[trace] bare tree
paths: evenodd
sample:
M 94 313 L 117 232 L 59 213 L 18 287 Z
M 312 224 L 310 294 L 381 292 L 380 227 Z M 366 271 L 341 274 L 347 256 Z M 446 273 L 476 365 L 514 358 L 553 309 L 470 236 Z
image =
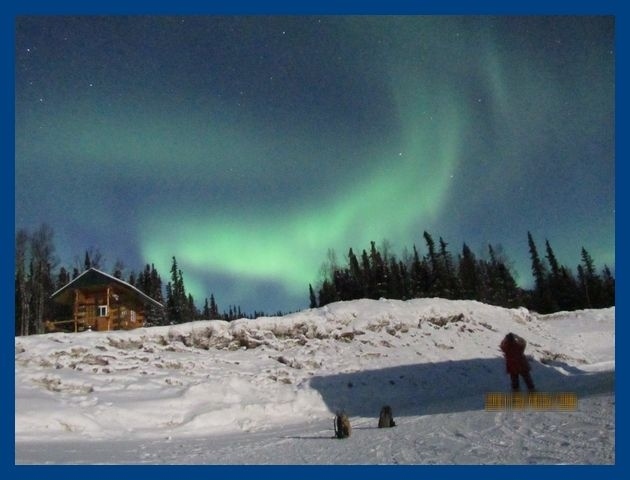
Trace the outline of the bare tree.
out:
M 44 332 L 44 318 L 46 314 L 46 305 L 53 288 L 54 284 L 52 277 L 52 272 L 57 265 L 57 261 L 54 255 L 53 232 L 52 228 L 44 223 L 32 235 L 30 239 L 31 251 L 31 260 L 30 265 L 32 300 L 32 318 L 31 333 L 39 334 Z
M 27 286 L 27 278 L 26 269 L 29 239 L 29 234 L 25 229 L 21 229 L 16 233 L 15 256 L 15 290 L 16 302 L 15 306 L 16 310 L 16 334 L 21 335 L 29 335 L 29 318 L 30 314 L 29 307 L 31 299 L 31 293 Z

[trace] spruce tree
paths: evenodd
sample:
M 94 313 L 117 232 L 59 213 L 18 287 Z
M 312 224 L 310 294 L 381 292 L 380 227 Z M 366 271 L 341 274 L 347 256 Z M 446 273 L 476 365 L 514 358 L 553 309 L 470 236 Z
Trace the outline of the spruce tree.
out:
M 427 291 L 426 286 L 424 281 L 426 277 L 425 272 L 423 272 L 423 267 L 416 247 L 414 244 L 410 272 L 410 289 L 411 297 L 418 298 L 424 296 Z
M 204 305 L 202 311 L 202 318 L 205 319 L 209 319 L 210 317 L 210 311 L 208 299 L 206 296 L 204 303 Z
M 463 246 L 461 259 L 459 263 L 459 276 L 462 288 L 462 299 L 479 299 L 479 281 L 477 267 L 476 257 L 465 242 Z
M 189 322 L 187 321 L 192 321 L 198 319 L 199 315 L 192 294 L 189 293 L 186 300 L 185 305 L 185 310 L 184 321 Z
M 581 265 L 580 280 L 583 297 L 583 303 L 586 308 L 599 308 L 601 305 L 600 297 L 601 287 L 601 278 L 597 275 L 594 262 L 588 251 L 582 246 L 581 253 Z
M 119 258 L 115 263 L 114 268 L 112 274 L 115 278 L 122 279 L 123 275 L 124 267 L 125 269 L 124 264 Z
M 92 266 L 92 265 L 88 251 L 86 249 L 85 253 L 84 262 L 84 266 L 83 264 L 84 271 L 87 270 L 89 270 Z
M 541 313 L 548 313 L 552 311 L 552 304 L 547 284 L 547 275 L 546 268 L 538 254 L 536 246 L 532 236 L 530 232 L 528 232 L 528 241 L 532 266 L 532 272 L 535 282 L 534 294 L 533 298 L 534 302 L 531 307 L 535 310 Z
M 404 299 L 405 297 L 403 291 L 404 291 L 402 273 L 399 264 L 394 256 L 390 257 L 389 270 L 389 280 L 387 284 L 388 288 L 387 297 L 393 299 Z
M 211 294 L 210 301 L 210 318 L 213 319 L 219 319 L 220 317 L 218 306 L 216 302 L 213 294 Z
M 412 298 L 412 295 L 410 289 L 410 280 L 409 271 L 406 264 L 401 260 L 398 264 L 398 269 L 400 273 L 401 283 L 401 299 L 406 300 Z
M 336 302 L 338 299 L 337 293 L 335 289 L 333 284 L 326 278 L 322 283 L 322 285 L 319 291 L 319 301 L 318 303 L 320 307 L 324 306 L 330 303 Z
M 440 249 L 439 256 L 440 260 L 443 289 L 441 295 L 446 298 L 452 298 L 450 299 L 460 298 L 460 289 L 459 282 L 454 269 L 452 256 L 447 248 L 447 244 L 441 236 L 439 239 Z
M 137 278 L 135 286 L 148 296 L 160 303 L 163 305 L 162 282 L 158 272 L 155 268 L 154 264 L 146 264 L 144 269 Z M 145 311 L 146 322 L 148 326 L 155 326 L 164 325 L 168 324 L 166 316 L 169 310 L 167 305 L 167 313 L 161 308 L 152 304 L 148 304 Z
M 371 280 L 370 285 L 371 287 L 370 298 L 376 299 L 384 297 L 387 295 L 387 284 L 388 280 L 387 275 L 388 275 L 387 268 L 380 253 L 377 249 L 374 240 L 371 244 L 369 259 L 370 264 Z
M 367 296 L 366 284 L 364 274 L 359 266 L 359 262 L 351 247 L 348 253 L 348 266 L 350 279 L 349 286 L 351 298 L 356 299 L 363 298 Z
M 609 267 L 605 264 L 602 274 L 602 307 L 609 307 L 615 305 L 615 279 Z
M 443 282 L 442 268 L 437 254 L 435 248 L 435 243 L 431 235 L 426 231 L 424 231 L 423 236 L 426 243 L 428 252 L 425 258 L 427 259 L 429 267 L 429 279 L 427 291 L 427 295 L 436 297 L 443 296 L 445 286 Z
M 167 314 L 169 322 L 173 324 L 177 324 L 191 320 L 190 316 L 194 314 L 194 309 L 192 309 L 188 298 L 185 291 L 182 271 L 178 268 L 177 259 L 173 255 L 171 270 L 171 280 L 167 286 Z
M 365 298 L 374 298 L 374 293 L 376 289 L 372 271 L 371 272 L 370 260 L 367 251 L 364 249 L 361 256 L 361 264 L 363 275 L 363 289 L 365 292 Z

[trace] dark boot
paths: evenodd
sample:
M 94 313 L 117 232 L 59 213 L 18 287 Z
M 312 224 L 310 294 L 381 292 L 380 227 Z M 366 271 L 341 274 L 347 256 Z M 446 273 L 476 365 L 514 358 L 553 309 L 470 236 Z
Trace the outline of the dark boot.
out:
M 528 391 L 532 392 L 535 391 L 535 387 L 529 371 L 525 371 L 522 375 L 528 390 Z
M 511 384 L 512 389 L 513 391 L 517 391 L 520 389 L 519 382 L 519 375 L 517 374 L 510 374 Z

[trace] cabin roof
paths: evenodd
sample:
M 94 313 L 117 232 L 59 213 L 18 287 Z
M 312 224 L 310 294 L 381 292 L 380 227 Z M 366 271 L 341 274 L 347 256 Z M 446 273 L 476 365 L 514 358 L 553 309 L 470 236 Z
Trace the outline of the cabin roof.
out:
M 67 303 L 71 302 L 69 293 L 75 289 L 88 288 L 113 284 L 144 303 L 148 303 L 163 308 L 163 305 L 147 295 L 132 285 L 120 279 L 94 268 L 90 268 L 82 273 L 73 280 L 53 293 L 50 298 L 60 303 Z

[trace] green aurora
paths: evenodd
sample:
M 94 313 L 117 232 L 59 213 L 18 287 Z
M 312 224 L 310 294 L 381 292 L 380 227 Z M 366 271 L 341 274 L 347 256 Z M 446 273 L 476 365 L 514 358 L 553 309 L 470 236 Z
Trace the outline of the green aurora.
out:
M 359 251 L 387 238 L 397 253 L 420 242 L 423 229 L 447 239 L 456 255 L 465 241 L 478 250 L 490 243 L 502 243 L 525 284 L 528 274 L 526 232 L 531 229 L 537 239 L 549 238 L 561 260 L 576 265 L 583 244 L 600 264 L 614 265 L 614 102 L 612 24 L 606 17 L 529 18 L 493 17 L 296 17 L 219 18 L 73 19 L 51 19 L 24 19 L 18 30 L 16 125 L 16 216 L 18 224 L 33 225 L 42 220 L 51 223 L 61 241 L 60 254 L 66 258 L 95 243 L 112 260 L 120 255 L 129 266 L 153 261 L 166 282 L 172 255 L 176 256 L 188 289 L 199 302 L 213 291 L 220 305 L 239 304 L 248 309 L 294 309 L 307 305 L 307 284 L 316 285 L 328 250 L 334 248 L 341 263 L 349 247 Z M 43 55 L 57 43 L 65 54 Z M 97 33 L 78 41 L 88 28 Z

